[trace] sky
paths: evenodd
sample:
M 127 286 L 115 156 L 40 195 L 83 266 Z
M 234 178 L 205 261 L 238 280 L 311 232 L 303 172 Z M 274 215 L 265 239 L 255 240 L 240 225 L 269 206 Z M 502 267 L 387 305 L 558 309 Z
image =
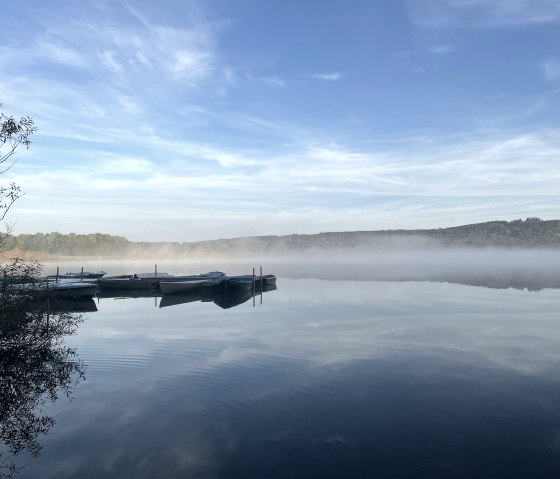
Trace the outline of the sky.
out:
M 107 233 L 138 241 L 193 241 L 247 236 L 365 230 L 433 228 L 537 216 L 544 219 L 560 218 L 560 2 L 553 0 L 134 0 L 47 1 L 27 0 L 3 4 L 0 20 L 0 100 L 4 114 L 32 117 L 38 129 L 28 150 L 18 149 L 15 166 L 0 175 L 0 186 L 15 181 L 26 193 L 14 206 L 7 219 L 16 234 L 57 231 L 61 233 Z

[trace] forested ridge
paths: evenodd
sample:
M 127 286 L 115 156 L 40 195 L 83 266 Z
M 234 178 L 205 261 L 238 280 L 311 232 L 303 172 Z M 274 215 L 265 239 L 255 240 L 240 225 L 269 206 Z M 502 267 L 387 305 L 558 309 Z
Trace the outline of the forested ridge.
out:
M 412 230 L 394 230 L 327 232 L 315 234 L 296 234 L 280 236 L 260 236 L 192 242 L 133 242 L 124 237 L 98 233 L 92 234 L 62 234 L 57 232 L 13 235 L 5 239 L 5 248 L 13 252 L 34 252 L 68 256 L 78 255 L 127 256 L 152 253 L 156 254 L 185 255 L 214 253 L 219 254 L 285 252 L 318 248 L 340 248 L 365 247 L 378 248 L 401 247 L 436 247 L 441 246 L 462 247 L 560 247 L 560 220 L 542 220 L 538 218 L 527 218 L 526 220 L 496 221 L 438 229 Z

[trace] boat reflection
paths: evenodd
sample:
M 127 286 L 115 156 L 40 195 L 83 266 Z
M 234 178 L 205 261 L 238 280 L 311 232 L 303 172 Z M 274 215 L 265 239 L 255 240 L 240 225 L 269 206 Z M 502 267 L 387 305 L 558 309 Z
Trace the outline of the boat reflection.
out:
M 103 298 L 122 299 L 152 298 L 160 298 L 163 294 L 154 288 L 146 289 L 105 289 L 101 288 L 103 289 L 98 289 L 95 296 L 99 299 Z
M 36 300 L 29 304 L 29 310 L 35 312 L 42 312 L 46 314 L 82 313 L 98 312 L 97 306 L 93 298 L 77 298 L 75 299 L 56 299 Z
M 271 285 L 263 285 L 262 287 L 255 285 L 255 289 L 224 288 L 216 286 L 203 287 L 181 294 L 171 294 L 163 295 L 159 306 L 160 308 L 195 302 L 199 301 L 204 302 L 212 302 L 223 309 L 231 308 L 239 305 L 266 292 L 273 291 L 277 289 L 276 283 Z
M 196 302 L 212 302 L 224 310 L 244 303 L 250 299 L 260 296 L 262 301 L 262 294 L 268 292 L 276 290 L 277 288 L 276 284 L 261 284 L 257 282 L 252 287 L 250 282 L 241 286 L 235 285 L 230 285 L 225 288 L 223 283 L 211 284 L 213 283 L 201 284 L 195 288 L 192 288 L 181 293 L 169 294 L 164 294 L 154 288 L 148 289 L 99 289 L 96 294 L 97 299 L 124 299 L 153 298 L 155 307 L 159 299 L 159 308 L 167 307 Z

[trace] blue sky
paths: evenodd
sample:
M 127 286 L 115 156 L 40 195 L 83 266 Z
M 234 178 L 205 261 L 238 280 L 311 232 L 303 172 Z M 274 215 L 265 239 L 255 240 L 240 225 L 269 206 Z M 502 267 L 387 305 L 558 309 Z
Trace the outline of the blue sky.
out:
M 556 0 L 191 0 L 130 1 L 94 0 L 83 2 L 28 0 L 4 5 L 0 23 L 0 99 L 5 113 L 32 116 L 39 129 L 29 150 L 17 153 L 17 164 L 0 178 L 0 185 L 14 180 L 27 192 L 8 217 L 16 232 L 109 233 L 137 240 L 189 241 L 255 235 L 405 228 L 428 228 L 533 216 L 549 219 L 560 217 L 560 3 Z

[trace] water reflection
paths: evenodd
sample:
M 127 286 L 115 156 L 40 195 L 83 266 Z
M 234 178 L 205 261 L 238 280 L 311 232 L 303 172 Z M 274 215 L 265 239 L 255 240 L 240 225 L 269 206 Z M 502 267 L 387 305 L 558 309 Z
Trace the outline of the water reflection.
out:
M 102 289 L 98 291 L 96 295 L 98 299 L 127 299 L 154 298 L 154 306 L 157 306 L 159 301 L 159 307 L 162 308 L 197 302 L 211 302 L 223 309 L 228 309 L 244 303 L 251 299 L 259 298 L 262 303 L 262 294 L 277 290 L 277 284 L 265 285 L 260 286 L 257 282 L 253 288 L 231 290 L 212 286 L 201 286 L 183 293 L 171 294 L 163 294 L 155 289 L 136 290 L 124 289 Z
M 304 261 L 283 261 L 269 263 L 269 267 L 274 269 L 278 276 L 296 279 L 308 278 L 338 281 L 392 281 L 403 282 L 408 281 L 441 282 L 483 287 L 494 289 L 514 289 L 534 291 L 540 291 L 544 289 L 560 289 L 560 253 L 554 250 L 545 251 L 535 250 L 484 250 L 466 249 L 442 251 L 437 250 L 389 252 L 383 254 L 363 257 L 352 255 L 328 259 L 311 256 Z
M 85 304 L 48 300 L 37 302 L 27 298 L 2 294 L 0 301 L 0 477 L 10 477 L 16 474 L 30 458 L 36 458 L 41 450 L 40 437 L 47 435 L 56 421 L 42 409 L 46 404 L 55 402 L 59 396 L 70 397 L 76 385 L 84 379 L 84 367 L 75 350 L 64 345 L 64 337 L 75 334 L 84 317 L 79 313 L 70 313 L 69 310 L 90 310 L 93 302 Z
M 100 302 L 94 319 L 80 326 L 79 334 L 69 339 L 88 363 L 88 381 L 79 387 L 80 398 L 68 408 L 58 401 L 56 433 L 45 440 L 42 457 L 26 469 L 24 477 L 247 478 L 337 478 L 341 477 L 488 478 L 560 477 L 560 328 L 558 321 L 560 294 L 556 289 L 534 294 L 525 291 L 476 288 L 438 283 L 297 280 L 282 279 L 280 289 L 265 299 L 263 308 L 239 307 L 223 310 L 205 304 L 216 301 L 215 295 L 183 297 L 185 307 L 151 307 L 151 298 Z M 236 301 L 250 301 L 252 296 L 242 295 Z

